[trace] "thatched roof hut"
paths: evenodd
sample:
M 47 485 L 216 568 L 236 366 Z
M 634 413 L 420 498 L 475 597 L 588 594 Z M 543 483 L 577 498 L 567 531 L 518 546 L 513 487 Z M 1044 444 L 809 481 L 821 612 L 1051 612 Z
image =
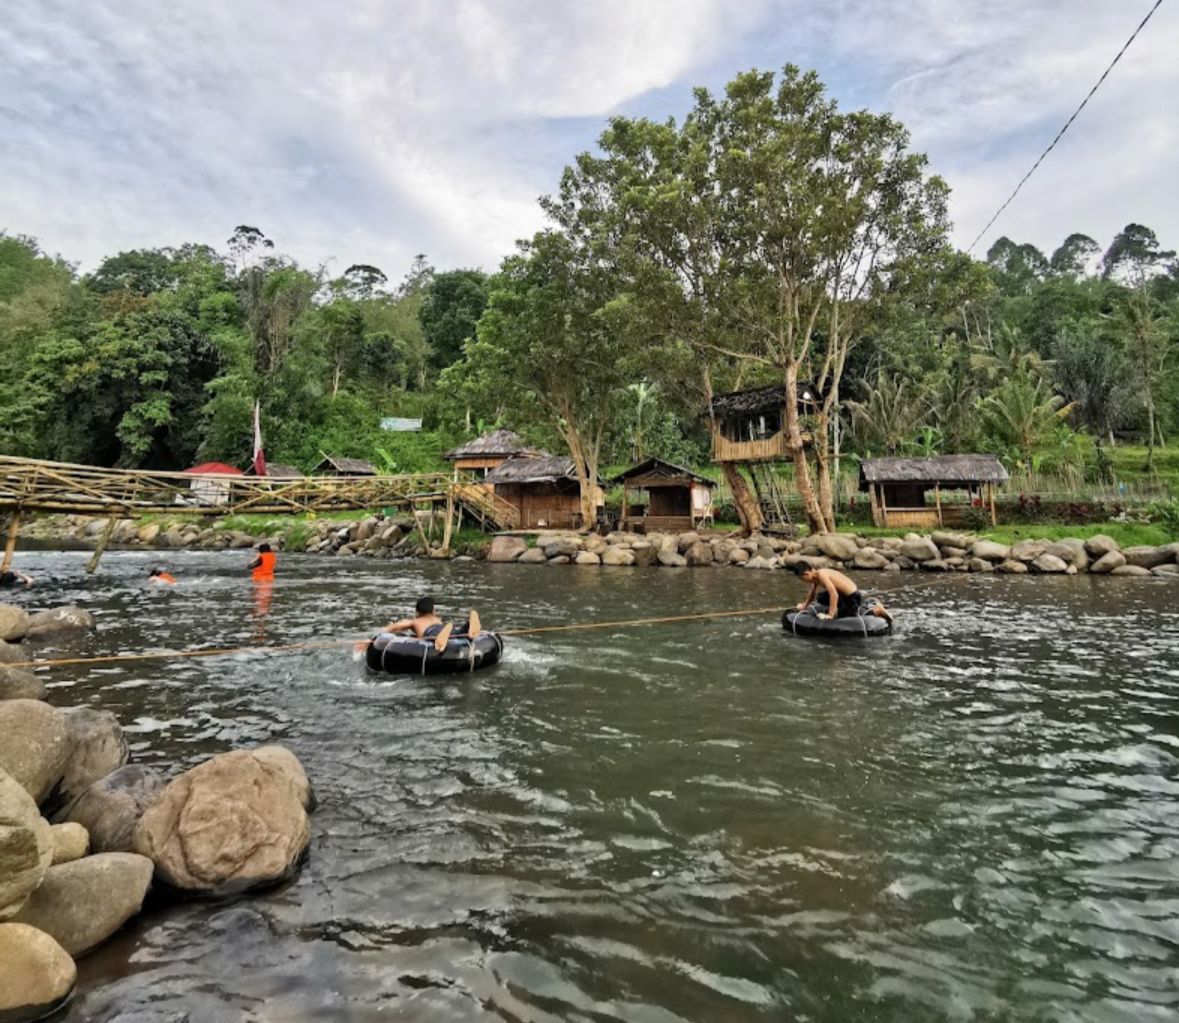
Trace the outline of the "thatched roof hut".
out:
M 368 476 L 377 476 L 377 470 L 372 463 L 359 459 L 325 455 L 323 459 L 312 469 L 313 474 L 345 477 Z
M 456 470 L 468 471 L 484 476 L 511 458 L 519 456 L 540 456 L 546 453 L 531 448 L 515 433 L 506 429 L 499 429 L 458 446 L 444 454 L 443 458 L 453 463 Z
M 992 524 L 996 523 L 994 486 L 1009 479 L 1007 471 L 996 456 L 989 454 L 961 454 L 911 458 L 891 457 L 865 459 L 861 464 L 859 488 L 869 493 L 872 504 L 874 523 L 879 526 L 907 526 L 922 527 L 964 523 L 969 509 L 988 510 Z M 965 492 L 965 500 L 943 502 L 945 491 Z M 932 508 L 927 504 L 927 493 L 933 492 L 934 504 Z
M 685 468 L 652 456 L 617 475 L 612 482 L 623 484 L 621 528 L 643 532 L 659 530 L 686 531 L 713 519 L 712 490 L 716 484 L 711 480 Z M 648 497 L 645 504 L 640 498 L 644 493 Z
M 581 507 L 580 488 L 573 459 L 543 453 L 538 457 L 516 457 L 508 459 L 487 474 L 484 483 L 493 487 L 496 495 L 517 507 L 519 526 L 525 529 L 562 528 L 586 529 L 593 523 L 585 522 Z M 595 486 L 594 503 L 598 508 L 605 503 L 600 486 Z

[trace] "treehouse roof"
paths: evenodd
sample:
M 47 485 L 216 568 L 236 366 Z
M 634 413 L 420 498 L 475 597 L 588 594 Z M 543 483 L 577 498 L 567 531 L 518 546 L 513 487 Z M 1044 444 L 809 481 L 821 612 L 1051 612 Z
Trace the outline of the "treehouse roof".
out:
M 1009 477 L 1007 471 L 994 454 L 960 454 L 925 457 L 888 457 L 864 459 L 860 467 L 860 489 L 867 489 L 868 484 L 917 484 L 961 486 L 967 484 L 1005 482 Z
M 713 416 L 725 417 L 755 415 L 778 410 L 783 406 L 785 398 L 785 387 L 781 383 L 750 389 L 713 395 L 710 407 Z M 818 391 L 812 384 L 800 381 L 797 386 L 799 404 L 814 404 L 818 399 Z

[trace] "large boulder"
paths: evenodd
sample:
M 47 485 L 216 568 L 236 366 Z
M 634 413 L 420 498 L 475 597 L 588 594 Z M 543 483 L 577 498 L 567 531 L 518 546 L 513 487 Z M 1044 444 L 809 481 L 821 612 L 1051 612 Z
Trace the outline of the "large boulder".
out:
M 41 700 L 17 699 L 0 702 L 0 767 L 24 787 L 38 804 L 48 796 L 64 773 L 70 750 L 69 737 L 64 718 L 60 711 Z
M 645 541 L 638 541 L 632 545 L 631 550 L 634 560 L 634 564 L 638 567 L 648 567 L 654 563 L 659 552 L 659 548 L 655 544 Z
M 5 604 L 0 604 L 0 641 L 12 642 L 21 640 L 27 633 L 30 615 L 22 608 Z
M 46 686 L 38 677 L 29 672 L 0 664 L 0 701 L 6 700 L 19 699 L 45 700 L 47 695 Z
M 550 559 L 560 556 L 573 557 L 580 551 L 580 543 L 577 538 L 566 536 L 555 538 L 543 546 L 544 555 Z
M 42 640 L 65 634 L 86 632 L 94 629 L 94 618 L 89 612 L 75 606 L 65 606 L 38 612 L 30 615 L 26 637 L 31 640 Z
M 685 557 L 676 552 L 675 548 L 661 547 L 657 556 L 657 562 L 662 567 L 673 567 L 678 568 L 687 566 L 687 561 Z
M 1028 565 L 1022 561 L 1009 559 L 998 564 L 995 568 L 996 572 L 1007 574 L 1024 574 L 1028 572 Z
M 538 548 L 528 548 L 521 553 L 518 558 L 515 559 L 517 563 L 528 564 L 541 564 L 547 562 L 547 560 L 542 549 Z M 512 560 L 510 559 L 500 559 L 503 560 Z
M 1149 570 L 1159 565 L 1175 561 L 1173 552 L 1167 547 L 1143 546 L 1133 546 L 1121 550 L 1127 565 L 1139 567 Z
M 697 541 L 689 546 L 684 553 L 688 565 L 694 567 L 707 566 L 712 564 L 714 559 L 711 545 L 702 541 Z
M 810 538 L 814 546 L 824 555 L 836 561 L 849 561 L 853 559 L 860 548 L 854 535 L 835 533 L 821 533 Z
M 26 899 L 40 884 L 52 862 L 53 848 L 50 825 L 42 818 L 29 793 L 7 773 L 0 771 L 0 920 L 7 919 L 17 912 Z
M 1031 563 L 1033 568 L 1038 572 L 1048 574 L 1054 574 L 1063 573 L 1068 569 L 1069 565 L 1061 558 L 1045 552 L 1038 557 Z
M 1109 574 L 1116 576 L 1128 576 L 1151 577 L 1151 570 L 1138 565 L 1125 564 L 1112 570 Z
M 205 894 L 228 894 L 275 883 L 293 875 L 309 841 L 309 821 L 300 791 L 287 771 L 249 751 L 236 751 L 213 757 L 170 782 L 141 818 L 134 832 L 134 850 L 152 859 L 161 880 L 179 889 Z
M 15 643 L 10 643 L 0 639 L 0 664 L 7 664 L 22 663 L 28 660 L 29 656 L 27 651 Z
M 900 551 L 902 555 L 914 562 L 921 562 L 940 559 L 940 551 L 930 538 L 914 534 L 910 534 L 904 538 Z
M 1084 547 L 1091 558 L 1098 559 L 1111 552 L 1120 551 L 1120 546 L 1116 540 L 1104 534 L 1097 534 L 1084 541 Z
M 965 534 L 946 531 L 936 531 L 931 536 L 932 542 L 940 548 L 952 548 L 964 550 L 969 550 L 973 543 Z
M 751 557 L 750 552 L 741 547 L 734 547 L 729 555 L 729 559 L 730 564 L 738 565 L 742 565 L 748 561 Z
M 516 561 L 528 548 L 526 542 L 521 537 L 513 536 L 495 536 L 490 545 L 486 560 L 490 562 L 505 563 Z
M 95 782 L 126 764 L 129 754 L 127 741 L 117 719 L 113 713 L 88 707 L 74 707 L 62 712 L 69 738 L 70 750 L 65 769 L 57 790 L 57 805 L 66 805 L 78 797 Z
M 597 566 L 601 564 L 601 557 L 596 553 L 588 551 L 582 551 L 575 556 L 574 561 L 575 564 L 587 566 Z
M 1126 559 L 1119 550 L 1111 550 L 1100 556 L 1090 565 L 1089 570 L 1091 574 L 1107 574 L 1126 565 Z
M 966 564 L 967 570 L 971 572 L 986 573 L 995 572 L 995 565 L 989 560 L 978 557 L 971 557 Z
M 1150 570 L 1152 576 L 1170 579 L 1175 579 L 1179 578 L 1179 564 L 1171 563 L 1157 566 Z
M 618 546 L 611 546 L 606 549 L 601 556 L 601 565 L 606 566 L 625 567 L 635 565 L 635 557 L 631 550 Z
M 778 568 L 777 560 L 758 555 L 749 559 L 743 566 L 745 569 L 760 570 L 772 570 Z
M 1045 550 L 1044 554 L 1058 558 L 1079 571 L 1087 570 L 1090 560 L 1082 540 L 1069 538 L 1050 543 Z
M 855 567 L 859 569 L 872 570 L 881 570 L 889 563 L 889 559 L 878 551 L 872 548 L 862 548 L 857 550 L 852 560 Z
M 52 865 L 68 863 L 86 856 L 89 852 L 89 836 L 84 827 L 76 823 L 69 822 L 51 825 L 50 830 L 52 846 Z
M 702 539 L 696 531 L 687 531 L 677 535 L 675 538 L 678 551 L 682 553 L 686 552 L 692 545 L 700 541 Z
M 127 852 L 133 849 L 134 830 L 143 814 L 165 788 L 166 780 L 159 771 L 136 764 L 129 764 L 96 781 L 55 819 L 78 823 L 89 833 L 91 848 L 94 852 Z
M 971 555 L 976 558 L 996 563 L 1008 560 L 1011 555 L 1011 547 L 984 539 L 974 541 L 970 548 Z
M 77 972 L 73 959 L 53 938 L 38 929 L 24 924 L 1 923 L 0 930 L 0 1019 L 5 1023 L 28 1023 L 51 1015 L 68 1001 L 75 985 Z
M 109 938 L 139 911 L 150 887 L 154 869 L 150 858 L 132 853 L 102 853 L 50 867 L 42 883 L 31 895 L 13 921 L 34 927 L 50 935 L 73 957 L 83 955 Z
M 1048 545 L 1045 541 L 1027 539 L 1018 542 L 1012 546 L 1010 554 L 1011 559 L 1029 564 L 1033 562 L 1044 553 Z

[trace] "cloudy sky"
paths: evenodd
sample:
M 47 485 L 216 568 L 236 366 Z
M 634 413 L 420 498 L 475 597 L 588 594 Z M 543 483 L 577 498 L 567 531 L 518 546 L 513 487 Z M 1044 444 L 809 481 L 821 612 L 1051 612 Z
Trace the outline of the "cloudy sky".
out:
M 591 146 L 608 114 L 683 116 L 696 84 L 718 89 L 739 70 L 792 62 L 818 70 L 841 105 L 894 111 L 952 187 L 957 242 L 969 244 L 1149 8 L 1152 0 L 515 0 L 169 0 L 6 0 L 0 27 L 0 229 L 28 234 L 86 268 L 119 249 L 200 241 L 220 246 L 239 222 L 260 226 L 284 252 L 310 263 L 375 263 L 396 279 L 420 251 L 437 266 L 495 265 L 516 240 L 541 225 L 536 196 L 554 189 L 561 167 L 577 152 Z M 1000 232 L 1050 249 L 1078 229 L 1105 243 L 1127 221 L 1147 223 L 1173 248 L 1179 241 L 1179 116 L 1179 0 L 1161 9 L 1064 140 L 982 244 L 982 252 Z

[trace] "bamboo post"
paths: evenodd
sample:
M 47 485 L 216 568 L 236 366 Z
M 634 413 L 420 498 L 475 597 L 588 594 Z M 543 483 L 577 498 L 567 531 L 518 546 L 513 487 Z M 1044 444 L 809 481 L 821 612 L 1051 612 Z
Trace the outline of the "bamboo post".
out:
M 988 485 L 988 491 L 992 525 L 993 527 L 997 525 L 997 521 L 995 497 L 994 485 L 992 481 Z
M 443 553 L 449 554 L 452 536 L 453 522 L 453 518 L 455 509 L 454 492 L 453 487 L 448 490 L 446 510 L 446 516 L 442 546 Z
M 939 526 L 943 526 L 943 518 L 940 497 L 940 482 L 935 482 L 935 500 L 938 524 Z
M 85 568 L 86 574 L 93 574 L 96 570 L 115 527 L 116 521 L 115 515 L 111 514 L 107 519 L 105 526 L 93 553 Z
M 0 572 L 9 571 L 13 560 L 20 523 L 20 508 L 14 508 L 9 523 L 3 559 L 0 563 Z
M 880 512 L 875 483 L 869 483 L 869 492 L 873 523 L 877 527 L 881 527 L 883 524 L 880 517 Z
M 881 526 L 888 527 L 888 512 L 884 486 L 880 485 L 879 496 L 881 515 Z
M 431 548 L 429 540 L 425 531 L 421 524 L 421 520 L 416 507 L 411 505 L 411 513 L 417 526 L 420 535 L 427 555 L 431 553 Z

